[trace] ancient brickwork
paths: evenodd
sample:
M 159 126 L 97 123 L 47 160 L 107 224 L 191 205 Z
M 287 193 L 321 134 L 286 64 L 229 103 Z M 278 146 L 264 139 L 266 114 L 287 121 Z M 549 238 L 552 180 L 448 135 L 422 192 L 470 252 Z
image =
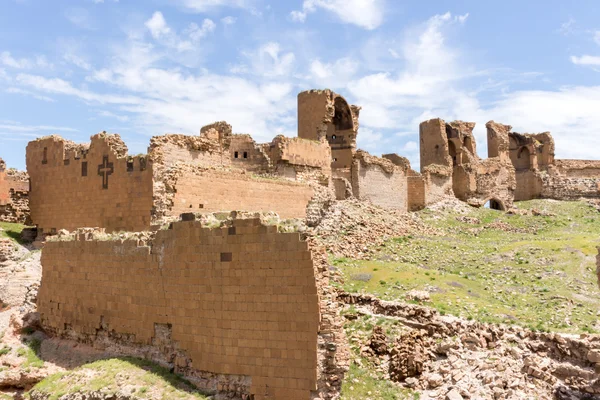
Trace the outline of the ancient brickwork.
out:
M 29 209 L 29 196 L 28 198 L 29 186 L 27 173 L 13 169 L 7 169 L 4 161 L 0 158 L 0 221 L 9 222 L 25 223 L 29 221 L 30 214 Z
M 376 205 L 383 207 L 403 210 L 407 211 L 407 190 L 406 167 L 399 166 L 387 159 L 372 156 L 365 152 L 358 150 L 355 155 L 352 171 L 352 185 L 355 197 L 360 200 L 367 200 Z
M 32 221 L 45 233 L 51 233 L 61 229 L 73 230 L 79 227 L 103 227 L 110 231 L 125 230 L 129 231 L 149 229 L 151 221 L 152 195 L 152 164 L 145 156 L 127 157 L 125 145 L 118 136 L 103 133 L 92 136 L 90 146 L 78 146 L 57 136 L 51 136 L 33 141 L 28 144 L 26 161 L 31 184 L 30 203 Z
M 203 211 L 207 212 L 237 210 L 252 211 L 274 211 L 284 218 L 304 218 L 306 214 L 306 208 L 313 195 L 313 190 L 308 185 L 287 180 L 271 178 L 258 178 L 242 171 L 229 170 L 203 169 L 197 168 L 183 171 L 176 181 L 175 186 L 175 194 L 172 207 L 169 211 L 169 215 L 176 216 L 184 212 L 194 212 Z
M 330 174 L 331 166 L 331 149 L 327 141 L 323 139 L 319 140 L 311 140 L 299 138 L 287 138 L 278 134 L 268 146 L 268 151 L 269 157 L 274 166 L 287 165 L 296 165 L 317 168 L 324 172 L 322 173 Z
M 44 327 L 54 333 L 92 339 L 101 332 L 110 332 L 111 337 L 120 337 L 141 345 L 156 344 L 159 329 L 170 328 L 170 338 L 181 353 L 174 362 L 176 371 L 184 374 L 194 382 L 194 377 L 204 375 L 193 371 L 204 371 L 224 376 L 249 377 L 251 382 L 247 389 L 254 399 L 308 399 L 317 386 L 317 345 L 320 316 L 314 266 L 307 243 L 300 240 L 298 233 L 278 233 L 275 226 L 263 226 L 258 219 L 234 220 L 230 226 L 210 230 L 195 221 L 173 223 L 172 229 L 159 231 L 150 243 L 142 243 L 138 240 L 85 240 L 85 235 L 79 235 L 73 240 L 48 242 L 42 255 L 43 273 L 38 299 L 38 307 Z
M 331 165 L 333 169 L 351 167 L 356 146 L 356 138 L 359 126 L 358 120 L 361 107 L 351 105 L 341 96 L 330 90 L 312 90 L 301 92 L 298 96 L 298 137 L 306 139 L 317 140 L 326 139 L 331 146 L 332 160 Z
M 255 142 L 250 135 L 244 134 L 235 134 L 230 137 L 229 142 L 229 154 L 232 166 L 249 171 L 258 172 L 268 172 L 271 167 L 271 161 L 264 149 Z
M 420 143 L 420 155 L 421 173 L 427 167 L 431 165 L 438 165 L 446 167 L 452 167 L 452 158 L 450 157 L 448 141 L 446 135 L 446 126 L 443 120 L 438 118 L 422 122 L 419 127 Z
M 417 211 L 423 209 L 426 205 L 425 180 L 422 175 L 417 173 L 410 168 L 407 172 L 407 205 L 408 211 Z

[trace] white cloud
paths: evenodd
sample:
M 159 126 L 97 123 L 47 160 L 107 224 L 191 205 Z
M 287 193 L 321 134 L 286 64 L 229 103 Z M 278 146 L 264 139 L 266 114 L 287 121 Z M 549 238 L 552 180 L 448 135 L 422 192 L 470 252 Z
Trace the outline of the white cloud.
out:
M 0 52 L 0 63 L 8 67 L 18 69 L 30 69 L 38 67 L 41 68 L 51 69 L 54 66 L 50 63 L 49 63 L 45 56 L 35 56 L 34 59 L 22 58 L 18 59 L 13 57 L 10 52 L 6 51 Z
M 156 11 L 149 20 L 145 21 L 145 26 L 147 27 L 151 34 L 155 39 L 159 39 L 164 36 L 168 35 L 171 31 L 166 22 L 164 18 L 162 12 Z
M 385 0 L 304 0 L 301 11 L 295 10 L 290 13 L 292 20 L 299 22 L 304 22 L 308 14 L 313 13 L 321 9 L 333 14 L 343 22 L 356 25 L 365 29 L 371 30 L 380 26 L 383 22 L 385 10 Z
M 216 24 L 210 19 L 204 19 L 201 26 L 199 26 L 195 23 L 191 23 L 186 32 L 189 36 L 191 40 L 195 41 L 199 41 L 199 40 L 215 30 Z
M 76 88 L 70 83 L 64 80 L 57 78 L 46 78 L 41 76 L 26 74 L 19 74 L 16 78 L 16 82 L 24 86 L 43 92 L 64 95 L 74 96 L 86 101 L 104 103 L 129 104 L 134 104 L 138 101 L 135 98 L 126 96 L 119 96 L 107 94 L 99 94 L 83 89 Z
M 592 66 L 600 66 L 600 56 L 596 56 L 584 55 L 579 57 L 575 56 L 571 56 L 570 59 L 572 63 L 577 65 Z
M 203 13 L 222 7 L 241 8 L 251 8 L 253 1 L 249 0 L 179 0 L 180 4 L 191 11 Z
M 568 20 L 562 23 L 560 28 L 559 28 L 558 32 L 566 36 L 570 35 L 574 30 L 576 22 L 571 16 Z
M 47 96 L 40 95 L 36 93 L 26 90 L 19 88 L 14 87 L 10 87 L 5 90 L 6 93 L 15 94 L 19 94 L 32 97 L 39 100 L 50 102 L 54 102 L 55 100 Z
M 227 16 L 223 18 L 222 17 L 221 22 L 225 25 L 231 25 L 235 23 L 237 19 L 235 17 L 231 16 Z
M 92 29 L 93 27 L 92 20 L 91 22 L 89 13 L 86 9 L 78 7 L 70 8 L 65 11 L 65 17 L 74 25 L 80 28 L 85 29 Z
M 317 59 L 312 61 L 309 68 L 313 80 L 318 86 L 332 88 L 345 87 L 351 78 L 356 74 L 359 65 L 356 60 L 347 57 L 336 60 L 334 63 L 324 63 Z
M 46 125 L 24 125 L 14 121 L 0 121 L 0 135 L 12 135 L 17 134 L 30 137 L 39 137 L 40 133 L 51 132 L 77 132 L 77 130 L 69 127 Z
M 81 57 L 75 54 L 69 53 L 65 53 L 63 56 L 64 60 L 84 70 L 91 70 L 91 65 Z
M 281 45 L 276 42 L 269 42 L 262 45 L 257 49 L 252 51 L 245 51 L 241 53 L 249 60 L 250 66 L 243 64 L 235 65 L 230 68 L 230 73 L 239 74 L 253 73 L 260 76 L 269 77 L 283 77 L 291 74 L 296 64 L 296 59 L 293 52 L 285 52 L 281 49 Z

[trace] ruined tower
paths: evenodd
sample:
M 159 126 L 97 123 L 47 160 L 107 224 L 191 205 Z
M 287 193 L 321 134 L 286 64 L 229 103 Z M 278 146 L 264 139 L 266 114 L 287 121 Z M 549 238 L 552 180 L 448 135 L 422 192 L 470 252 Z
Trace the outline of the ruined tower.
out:
M 351 105 L 341 96 L 330 90 L 311 90 L 298 93 L 298 137 L 318 141 L 324 139 L 330 144 L 332 151 L 332 168 L 337 169 L 350 168 L 356 148 L 356 139 L 359 126 L 358 122 L 360 107 Z

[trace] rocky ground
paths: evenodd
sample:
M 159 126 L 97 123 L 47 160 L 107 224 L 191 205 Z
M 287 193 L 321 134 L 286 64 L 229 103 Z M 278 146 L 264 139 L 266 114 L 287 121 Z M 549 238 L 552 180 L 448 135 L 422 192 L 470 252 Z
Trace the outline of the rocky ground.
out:
M 445 399 L 449 400 L 472 399 L 600 399 L 600 377 L 596 371 L 600 369 L 600 337 L 596 335 L 572 335 L 537 332 L 515 326 L 484 324 L 450 316 L 442 316 L 431 308 L 404 303 L 382 301 L 371 295 L 341 294 L 346 306 L 344 313 L 347 320 L 347 333 L 358 363 L 378 374 L 380 378 L 398 383 L 398 391 L 392 395 L 375 394 L 372 399 L 391 399 L 418 393 L 420 399 Z M 352 395 L 353 389 L 351 381 L 343 387 L 344 398 L 359 398 Z
M 353 362 L 343 381 L 341 399 L 440 399 L 600 399 L 599 367 L 600 359 L 600 305 L 594 263 L 600 229 L 597 203 L 534 202 L 507 213 L 474 209 L 456 200 L 447 200 L 418 213 L 402 214 L 350 200 L 332 204 L 320 225 L 311 229 L 296 221 L 279 221 L 283 230 L 300 230 L 330 252 L 330 270 L 338 277 L 336 284 Z M 18 227 L 3 225 L 0 240 L 0 399 L 139 399 L 204 398 L 183 381 L 156 366 L 134 359 L 120 359 L 81 344 L 46 336 L 38 328 L 35 310 L 35 297 L 41 273 L 40 253 L 18 242 Z M 274 215 L 264 216 L 277 221 Z

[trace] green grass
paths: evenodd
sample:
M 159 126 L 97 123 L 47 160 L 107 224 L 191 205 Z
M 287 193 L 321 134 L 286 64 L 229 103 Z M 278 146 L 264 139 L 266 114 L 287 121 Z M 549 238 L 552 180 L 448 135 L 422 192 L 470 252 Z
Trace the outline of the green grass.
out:
M 33 387 L 30 393 L 34 391 L 50 395 L 47 400 L 56 400 L 65 395 L 77 393 L 87 393 L 101 391 L 108 394 L 114 395 L 118 393 L 120 387 L 126 384 L 132 388 L 136 398 L 143 399 L 156 398 L 165 400 L 174 399 L 208 399 L 203 395 L 195 390 L 189 382 L 164 368 L 150 362 L 134 358 L 124 357 L 98 361 L 82 366 L 72 371 L 55 374 L 43 380 Z
M 38 339 L 31 339 L 26 342 L 26 347 L 22 347 L 17 350 L 17 355 L 26 359 L 24 363 L 22 364 L 22 368 L 42 368 L 44 364 L 43 360 L 39 358 L 40 347 L 41 343 Z
M 597 313 L 600 308 L 600 298 L 595 276 L 595 258 L 600 240 L 600 214 L 583 202 L 561 202 L 536 200 L 518 203 L 520 209 L 532 208 L 543 209 L 558 215 L 554 217 L 517 216 L 487 209 L 471 209 L 468 216 L 478 218 L 482 223 L 474 225 L 457 221 L 458 213 L 423 210 L 420 214 L 425 223 L 444 232 L 442 236 L 428 235 L 416 237 L 410 236 L 392 239 L 379 249 L 371 261 L 358 261 L 347 259 L 333 259 L 332 263 L 341 270 L 345 278 L 344 289 L 350 292 L 368 292 L 388 300 L 405 300 L 405 293 L 413 289 L 428 290 L 431 294 L 431 305 L 441 312 L 487 322 L 503 322 L 517 324 L 535 329 L 580 333 L 600 331 L 600 322 Z M 513 228 L 525 230 L 530 233 L 514 233 L 495 228 L 482 228 L 500 221 Z
M 4 237 L 12 239 L 18 243 L 23 243 L 21 237 L 21 233 L 25 226 L 21 224 L 16 223 L 0 222 L 0 228 L 3 228 L 0 231 L 0 237 Z
M 419 394 L 396 385 L 390 381 L 379 375 L 369 368 L 363 367 L 353 363 L 345 377 L 342 387 L 342 391 L 341 400 L 363 400 L 367 399 L 388 400 L 417 400 L 420 398 Z

